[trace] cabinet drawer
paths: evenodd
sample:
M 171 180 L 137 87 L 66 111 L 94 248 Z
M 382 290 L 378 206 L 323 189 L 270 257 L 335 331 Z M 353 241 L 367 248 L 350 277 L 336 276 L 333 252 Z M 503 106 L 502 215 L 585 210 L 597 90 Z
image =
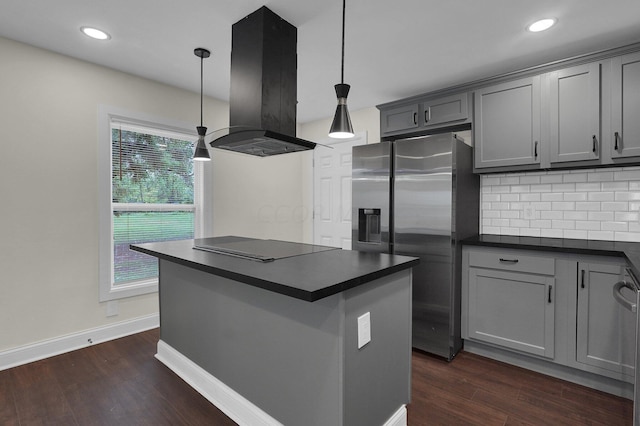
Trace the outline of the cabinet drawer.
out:
M 490 252 L 488 251 L 469 251 L 469 265 L 485 268 L 498 269 L 511 271 L 526 272 L 548 275 L 555 275 L 555 258 L 541 257 L 521 254 L 517 251 Z

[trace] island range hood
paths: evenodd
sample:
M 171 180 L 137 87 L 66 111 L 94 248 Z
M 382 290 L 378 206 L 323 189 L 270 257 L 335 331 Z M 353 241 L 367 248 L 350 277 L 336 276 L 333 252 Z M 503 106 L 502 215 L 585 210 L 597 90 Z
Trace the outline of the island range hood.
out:
M 231 79 L 229 127 L 226 134 L 209 143 L 214 148 L 223 149 L 262 157 L 314 149 L 317 144 L 296 137 L 297 71 L 297 29 L 265 6 L 232 25 Z

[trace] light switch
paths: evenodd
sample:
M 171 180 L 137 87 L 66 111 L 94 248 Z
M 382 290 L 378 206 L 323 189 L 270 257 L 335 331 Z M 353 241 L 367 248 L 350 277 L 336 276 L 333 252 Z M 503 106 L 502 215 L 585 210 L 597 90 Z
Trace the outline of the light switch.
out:
M 365 345 L 371 341 L 371 329 L 370 312 L 368 312 L 357 318 L 358 328 L 358 349 L 362 348 Z

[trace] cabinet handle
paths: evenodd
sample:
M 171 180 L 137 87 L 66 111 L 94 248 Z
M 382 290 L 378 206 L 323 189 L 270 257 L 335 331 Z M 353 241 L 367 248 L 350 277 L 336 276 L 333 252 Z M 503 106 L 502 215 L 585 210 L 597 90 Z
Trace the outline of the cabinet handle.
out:
M 428 123 L 430 121 L 431 117 L 430 109 L 429 107 L 426 111 L 425 109 L 425 123 Z
M 538 141 L 535 141 L 534 144 L 534 158 L 537 158 L 538 154 Z
M 512 264 L 518 263 L 519 260 L 517 259 L 506 259 L 500 258 L 499 261 L 501 262 L 510 263 L 514 263 Z
M 615 142 L 614 148 L 617 152 L 619 149 L 619 132 L 615 132 L 614 134 L 614 138 Z
M 597 147 L 597 140 L 596 135 L 594 135 L 592 136 L 593 144 L 593 153 L 596 153 Z
M 581 288 L 585 288 L 585 269 L 581 270 Z
M 413 124 L 416 125 L 417 125 L 417 112 L 414 112 L 413 117 Z
M 548 303 L 552 303 L 552 290 L 553 286 L 551 285 L 549 285 L 548 290 Z

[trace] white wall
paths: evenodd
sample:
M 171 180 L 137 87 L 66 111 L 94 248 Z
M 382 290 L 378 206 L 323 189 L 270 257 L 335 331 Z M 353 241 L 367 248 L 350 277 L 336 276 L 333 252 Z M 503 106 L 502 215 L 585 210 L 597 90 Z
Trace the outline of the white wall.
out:
M 156 294 L 120 300 L 118 316 L 106 318 L 105 304 L 98 303 L 97 105 L 102 104 L 195 124 L 199 118 L 199 95 L 101 67 L 5 39 L 0 39 L 0 208 L 0 351 L 155 313 L 158 309 Z M 227 125 L 227 103 L 206 98 L 205 123 L 210 129 Z M 197 79 L 197 66 L 193 74 Z

